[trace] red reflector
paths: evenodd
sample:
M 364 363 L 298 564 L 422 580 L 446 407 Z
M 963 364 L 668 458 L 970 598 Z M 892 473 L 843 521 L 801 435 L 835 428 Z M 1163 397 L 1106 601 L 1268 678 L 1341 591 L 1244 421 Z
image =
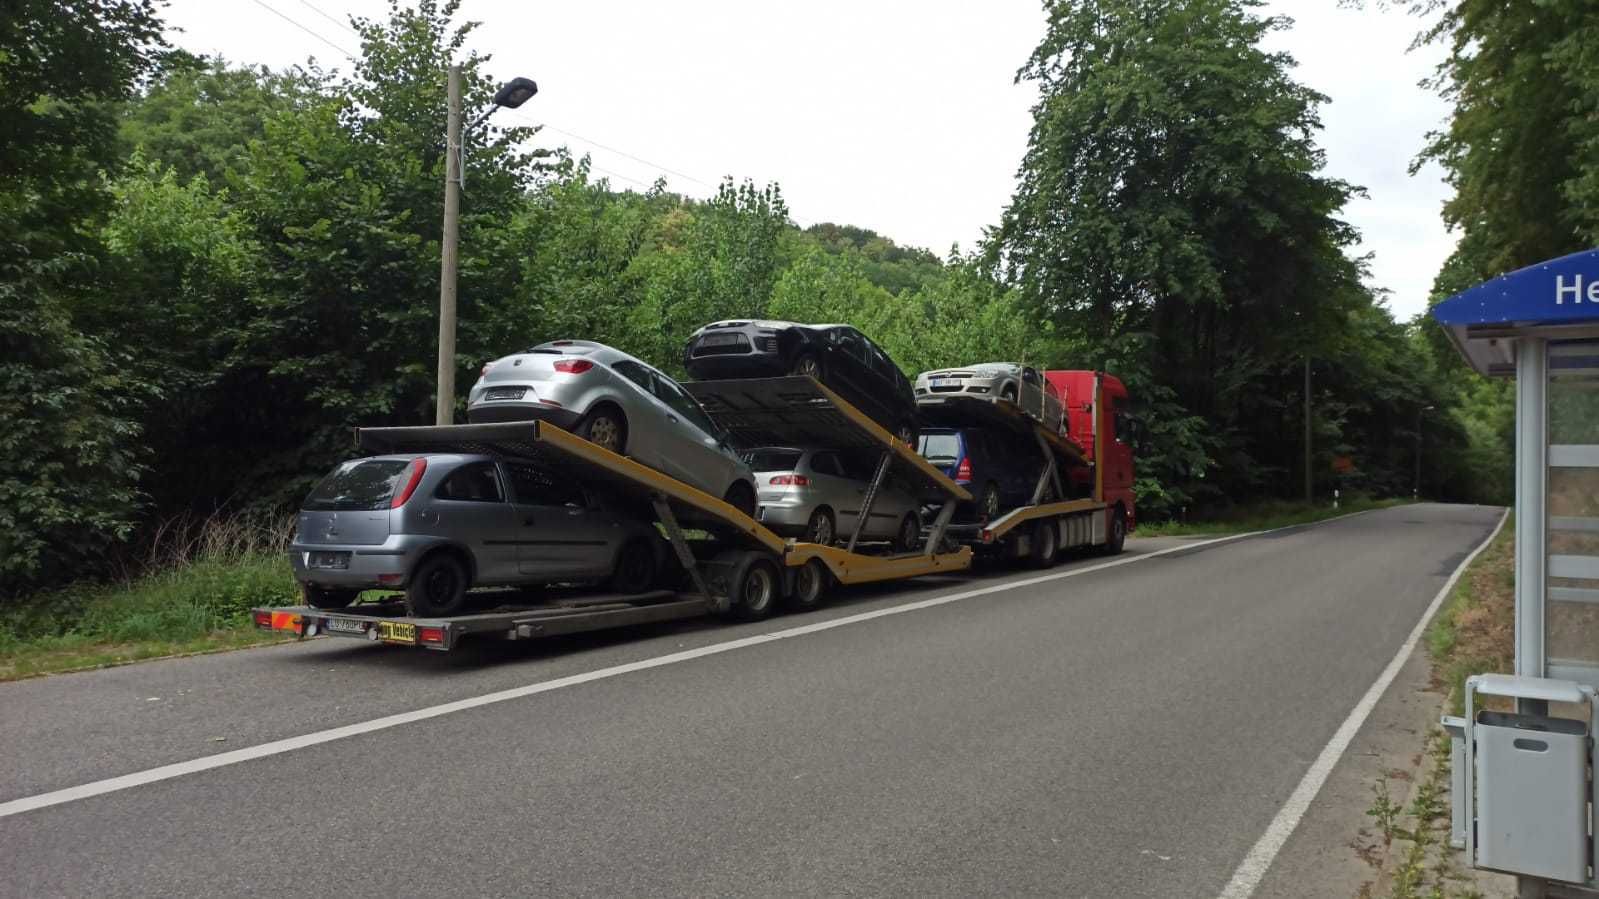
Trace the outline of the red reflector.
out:
M 391 503 L 391 508 L 400 508 L 411 496 L 417 487 L 426 470 L 426 457 L 418 457 L 410 462 L 402 476 L 404 480 L 404 486 L 394 497 Z
M 429 643 L 442 644 L 444 641 L 444 629 L 440 627 L 420 627 L 418 630 L 418 640 L 423 643 Z
M 253 616 L 255 625 L 260 628 L 272 629 L 272 618 L 271 613 L 264 611 L 256 611 Z
M 985 529 L 982 533 L 982 542 L 985 544 L 991 544 L 993 541 L 993 533 Z
M 558 408 L 562 407 L 561 403 L 551 400 L 542 398 L 537 401 L 542 404 Z
M 377 581 L 380 585 L 387 586 L 397 586 L 401 584 L 404 578 L 403 574 L 395 573 L 390 574 L 378 574 Z
M 553 367 L 556 371 L 565 373 L 578 374 L 588 371 L 593 367 L 593 362 L 585 359 L 563 359 L 554 363 Z
M 809 486 L 810 482 L 807 476 L 800 475 L 780 475 L 772 477 L 769 481 L 769 485 L 788 486 Z

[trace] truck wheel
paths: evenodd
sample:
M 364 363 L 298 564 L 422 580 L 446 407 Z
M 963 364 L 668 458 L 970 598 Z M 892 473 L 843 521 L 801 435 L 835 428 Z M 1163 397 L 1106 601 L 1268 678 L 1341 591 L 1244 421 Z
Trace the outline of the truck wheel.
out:
M 782 581 L 777 565 L 762 552 L 745 552 L 733 566 L 727 580 L 731 613 L 735 618 L 745 621 L 763 620 L 771 614 L 780 598 Z
M 1103 555 L 1117 555 L 1123 551 L 1126 535 L 1126 517 L 1124 509 L 1118 504 L 1115 508 L 1106 542 L 1101 549 Z
M 440 617 L 456 613 L 465 605 L 468 577 L 464 566 L 452 555 L 441 553 L 426 557 L 412 573 L 406 593 L 410 606 L 416 615 L 423 617 Z
M 1058 532 L 1055 522 L 1050 519 L 1038 519 L 1033 526 L 1030 541 L 1030 561 L 1034 568 L 1046 569 L 1053 566 L 1057 558 L 1058 550 L 1057 542 Z
M 787 598 L 787 606 L 796 611 L 809 611 L 819 607 L 832 580 L 831 574 L 820 559 L 813 558 L 808 561 L 795 572 L 795 576 L 793 593 Z
M 301 588 L 304 603 L 314 608 L 327 610 L 344 608 L 354 602 L 360 592 L 352 589 L 330 589 L 302 583 Z
M 650 590 L 656 582 L 658 569 L 654 548 L 643 538 L 635 538 L 624 543 L 618 554 L 609 583 L 610 590 L 624 594 L 639 594 Z

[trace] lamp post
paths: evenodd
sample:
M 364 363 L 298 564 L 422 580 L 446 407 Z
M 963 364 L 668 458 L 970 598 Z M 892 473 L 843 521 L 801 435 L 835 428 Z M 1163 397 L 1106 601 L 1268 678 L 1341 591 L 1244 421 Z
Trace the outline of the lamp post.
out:
M 1434 405 L 1428 405 L 1417 409 L 1415 436 L 1415 477 L 1413 485 L 1413 499 L 1419 499 L 1419 488 L 1421 476 L 1422 417 L 1425 412 L 1435 409 Z
M 462 71 L 460 65 L 451 65 L 448 70 L 447 89 L 447 127 L 443 231 L 441 245 L 440 309 L 436 390 L 436 425 L 453 424 L 455 383 L 456 290 L 457 285 L 459 204 L 464 170 L 464 148 L 461 114 Z M 538 87 L 532 80 L 519 77 L 503 85 L 495 94 L 492 106 L 472 122 L 475 127 L 499 107 L 516 109 L 537 93 Z

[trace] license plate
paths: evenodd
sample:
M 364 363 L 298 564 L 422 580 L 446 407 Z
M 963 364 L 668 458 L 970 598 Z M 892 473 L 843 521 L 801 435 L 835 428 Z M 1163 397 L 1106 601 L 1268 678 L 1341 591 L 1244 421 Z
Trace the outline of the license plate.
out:
M 952 387 L 959 386 L 960 381 L 956 379 L 936 379 L 931 379 L 931 386 L 936 388 L 941 387 Z
M 386 622 L 378 622 L 378 637 L 385 642 L 408 644 L 416 644 L 416 628 L 414 624 L 399 622 Z
M 491 388 L 485 394 L 485 400 L 491 401 L 508 400 L 519 400 L 524 398 L 527 389 L 523 387 L 503 387 L 499 388 Z
M 314 551 L 309 553 L 308 564 L 309 568 L 344 570 L 348 568 L 349 562 L 349 553 L 334 551 Z
M 719 346 L 734 345 L 738 343 L 742 340 L 742 335 L 735 333 L 723 333 L 721 334 L 711 334 L 703 337 L 701 343 L 704 346 Z
M 332 618 L 325 620 L 325 629 L 330 632 L 335 632 L 355 634 L 364 634 L 366 630 L 366 622 L 355 620 Z

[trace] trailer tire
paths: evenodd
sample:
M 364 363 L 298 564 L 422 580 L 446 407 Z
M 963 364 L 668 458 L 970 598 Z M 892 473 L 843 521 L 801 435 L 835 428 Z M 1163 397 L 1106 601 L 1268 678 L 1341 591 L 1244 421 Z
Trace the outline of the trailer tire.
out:
M 793 590 L 785 602 L 788 607 L 797 612 L 813 611 L 821 605 L 827 591 L 832 585 L 832 576 L 825 565 L 820 559 L 812 558 L 795 571 Z
M 742 554 L 734 563 L 726 581 L 731 614 L 739 621 L 756 621 L 769 617 L 782 597 L 782 579 L 777 564 L 763 552 L 751 551 Z
M 1043 569 L 1053 567 L 1058 555 L 1058 529 L 1053 519 L 1041 518 L 1034 522 L 1030 542 L 1030 561 L 1033 567 Z
M 1123 551 L 1127 531 L 1125 509 L 1119 504 L 1115 507 L 1112 517 L 1106 543 L 1102 546 L 1101 551 L 1103 555 L 1117 555 Z
M 426 556 L 412 572 L 406 592 L 408 602 L 414 614 L 421 617 L 439 617 L 457 613 L 466 603 L 466 594 L 469 578 L 465 567 L 449 550 Z
M 339 589 L 318 587 L 310 584 L 301 584 L 301 591 L 305 604 L 314 608 L 328 610 L 344 608 L 354 602 L 360 592 L 353 589 Z
M 613 592 L 629 595 L 645 593 L 654 587 L 660 574 L 654 547 L 645 539 L 636 537 L 625 542 L 618 553 L 608 585 Z

